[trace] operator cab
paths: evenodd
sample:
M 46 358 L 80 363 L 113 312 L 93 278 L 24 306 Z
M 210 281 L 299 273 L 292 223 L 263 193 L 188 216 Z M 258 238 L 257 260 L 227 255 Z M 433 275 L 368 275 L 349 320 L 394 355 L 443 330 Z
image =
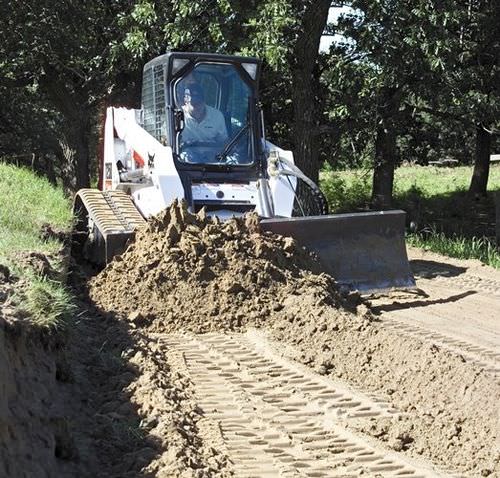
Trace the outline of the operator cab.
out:
M 172 147 L 177 168 L 181 170 L 209 169 L 214 170 L 221 166 L 227 172 L 227 166 L 244 167 L 254 169 L 261 153 L 259 138 L 259 120 L 257 103 L 258 79 L 260 71 L 260 61 L 256 59 L 221 55 L 176 52 L 163 55 L 146 64 L 144 71 L 142 99 L 143 128 L 162 143 Z
M 202 53 L 171 52 L 154 59 L 145 65 L 143 77 L 142 106 L 142 127 L 160 142 L 171 148 L 175 167 L 183 185 L 186 199 L 195 211 L 203 207 L 222 215 L 221 210 L 240 213 L 254 210 L 258 202 L 257 181 L 265 175 L 263 129 L 258 102 L 258 86 L 261 64 L 259 59 Z

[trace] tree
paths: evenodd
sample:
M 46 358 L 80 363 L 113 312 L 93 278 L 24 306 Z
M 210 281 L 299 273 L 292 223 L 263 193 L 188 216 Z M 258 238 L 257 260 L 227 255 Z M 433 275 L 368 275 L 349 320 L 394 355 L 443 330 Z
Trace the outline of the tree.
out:
M 294 108 L 293 129 L 294 147 L 297 163 L 306 175 L 317 182 L 320 164 L 319 159 L 318 138 L 322 131 L 320 124 L 323 114 L 324 105 L 320 105 L 318 92 L 320 88 L 319 53 L 319 45 L 321 37 L 326 26 L 331 0 L 316 0 L 302 3 L 303 9 L 296 27 L 296 38 L 290 56 L 292 83 L 292 99 Z
M 3 40 L 0 46 L 0 84 L 16 89 L 18 93 L 24 88 L 36 95 L 39 109 L 58 113 L 56 121 L 43 127 L 49 133 L 59 157 L 64 156 L 66 185 L 73 190 L 90 185 L 90 140 L 99 102 L 114 88 L 120 65 L 116 62 L 111 70 L 110 44 L 121 34 L 116 20 L 119 13 L 130 9 L 130 2 L 103 2 L 95 1 L 79 2 L 67 0 L 58 3 L 56 9 L 53 2 L 42 0 L 38 2 L 10 2 L 0 18 L 0 30 Z M 29 135 L 29 128 L 24 131 Z
M 460 77 L 450 75 L 450 82 L 461 95 L 456 100 L 468 114 L 472 112 L 476 130 L 476 148 L 474 169 L 469 189 L 470 194 L 476 196 L 485 196 L 487 191 L 490 153 L 492 139 L 490 129 L 500 124 L 500 43 L 499 39 L 500 5 L 496 0 L 468 0 L 466 8 L 462 7 L 457 13 L 461 26 L 455 41 L 455 49 L 459 51 L 455 66 L 460 73 Z
M 339 26 L 340 31 L 350 39 L 351 55 L 355 57 L 360 64 L 364 64 L 363 73 L 369 76 L 364 82 L 371 90 L 371 96 L 367 94 L 363 95 L 364 103 L 369 96 L 374 127 L 372 128 L 373 140 L 373 167 L 372 208 L 385 209 L 391 206 L 395 166 L 400 162 L 399 148 L 401 135 L 408 132 L 408 123 L 412 122 L 415 116 L 414 103 L 419 103 L 424 98 L 429 98 L 439 87 L 443 68 L 442 51 L 449 46 L 442 41 L 447 36 L 444 28 L 450 12 L 426 0 L 411 2 L 401 0 L 373 2 L 366 0 L 354 0 L 351 4 L 353 13 L 344 17 Z

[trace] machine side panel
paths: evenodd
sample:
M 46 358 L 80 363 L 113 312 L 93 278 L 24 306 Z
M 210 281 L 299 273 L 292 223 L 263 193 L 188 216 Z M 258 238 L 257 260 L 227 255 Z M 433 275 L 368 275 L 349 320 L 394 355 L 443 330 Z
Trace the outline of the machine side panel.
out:
M 119 180 L 118 170 L 116 173 L 118 181 L 113 183 L 113 189 L 122 189 L 129 190 L 139 211 L 146 217 L 156 214 L 170 205 L 174 199 L 181 199 L 185 197 L 185 192 L 180 178 L 174 163 L 172 149 L 168 146 L 164 146 L 146 131 L 137 123 L 135 110 L 123 108 L 111 108 L 113 121 L 113 126 L 121 145 L 124 145 L 124 151 L 129 155 L 138 155 L 144 163 L 141 169 L 143 175 L 142 182 L 130 183 L 129 187 Z M 117 152 L 113 151 L 113 163 L 116 170 Z M 112 138 L 105 140 L 112 146 L 116 141 Z M 135 170 L 134 163 L 129 170 Z

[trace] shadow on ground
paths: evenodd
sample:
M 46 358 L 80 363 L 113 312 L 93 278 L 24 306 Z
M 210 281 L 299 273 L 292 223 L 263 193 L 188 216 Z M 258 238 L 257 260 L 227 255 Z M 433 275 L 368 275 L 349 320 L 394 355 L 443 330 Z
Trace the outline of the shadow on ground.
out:
M 78 476 L 134 477 L 149 478 L 155 475 L 143 471 L 161 452 L 161 445 L 150 436 L 133 400 L 133 385 L 142 373 L 127 359 L 137 352 L 130 325 L 113 314 L 105 313 L 94 306 L 88 297 L 85 284 L 88 277 L 71 273 L 70 281 L 78 301 L 77 321 L 70 334 L 67 346 L 67 360 L 70 379 L 62 386 L 71 404 L 68 411 L 72 437 L 77 453 L 74 460 L 62 464 L 62 469 L 69 474 L 76 472 Z
M 447 303 L 456 302 L 464 298 L 477 293 L 476 291 L 467 291 L 462 293 L 450 296 L 446 298 L 423 300 L 418 300 L 406 302 L 400 302 L 396 301 L 389 304 L 385 304 L 377 306 L 371 306 L 370 310 L 374 315 L 379 315 L 385 312 L 389 312 L 398 310 L 402 310 L 414 308 L 425 307 L 438 304 L 443 304 Z
M 465 238 L 480 237 L 495 237 L 495 204 L 494 195 L 500 191 L 489 191 L 487 197 L 472 197 L 465 191 L 456 191 L 444 194 L 427 197 L 416 188 L 394 198 L 394 207 L 404 209 L 407 213 L 407 225 L 413 224 L 417 231 L 423 234 L 432 234 L 436 232 L 442 232 L 447 236 L 457 235 Z
M 455 277 L 465 273 L 467 271 L 467 267 L 455 266 L 436 261 L 415 259 L 410 261 L 410 267 L 416 278 L 424 278 L 428 279 L 440 277 Z

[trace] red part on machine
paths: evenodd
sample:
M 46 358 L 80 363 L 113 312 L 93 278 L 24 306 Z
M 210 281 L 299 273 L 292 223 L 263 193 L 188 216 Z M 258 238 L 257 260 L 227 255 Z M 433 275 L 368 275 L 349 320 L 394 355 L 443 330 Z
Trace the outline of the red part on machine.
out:
M 133 158 L 135 162 L 137 167 L 141 168 L 144 167 L 145 163 L 144 160 L 141 155 L 134 150 L 133 151 Z

